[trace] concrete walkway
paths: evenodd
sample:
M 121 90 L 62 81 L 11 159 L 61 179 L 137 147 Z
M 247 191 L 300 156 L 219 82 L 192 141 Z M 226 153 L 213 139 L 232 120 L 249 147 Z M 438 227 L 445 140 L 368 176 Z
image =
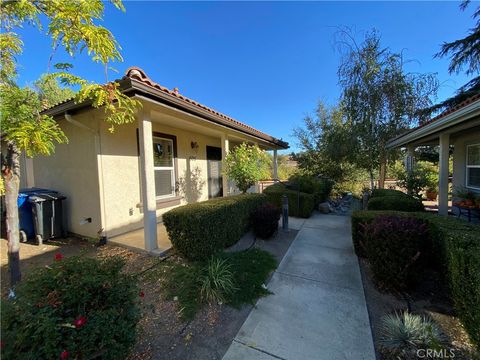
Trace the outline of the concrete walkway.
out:
M 259 300 L 234 339 L 222 360 L 262 360 L 283 359 L 294 360 L 306 359 L 310 360 L 363 359 L 374 360 L 375 356 L 371 331 L 358 262 L 353 250 L 350 229 L 350 217 L 343 216 L 316 214 L 301 224 L 301 229 L 268 285 L 269 290 L 275 294 Z

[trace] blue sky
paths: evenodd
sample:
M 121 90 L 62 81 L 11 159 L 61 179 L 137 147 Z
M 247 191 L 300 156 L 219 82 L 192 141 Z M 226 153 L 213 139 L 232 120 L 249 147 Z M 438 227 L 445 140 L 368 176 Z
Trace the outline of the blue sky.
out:
M 413 72 L 436 72 L 442 84 L 438 100 L 445 99 L 469 79 L 462 75 L 452 76 L 447 73 L 448 59 L 433 59 L 441 43 L 464 37 L 473 22 L 471 17 L 475 2 L 463 13 L 458 8 L 459 2 L 195 2 L 154 2 L 126 1 L 126 14 L 107 4 L 103 24 L 112 31 L 123 49 L 124 62 L 113 64 L 120 74 L 110 73 L 111 78 L 121 77 L 127 68 L 133 65 L 141 67 L 152 79 L 169 88 L 178 87 L 181 93 L 228 115 L 291 143 L 292 149 L 296 148 L 291 129 L 302 124 L 302 120 L 307 113 L 313 112 L 319 99 L 331 105 L 340 97 L 336 73 L 340 57 L 334 46 L 335 33 L 339 27 L 347 26 L 355 30 L 359 40 L 366 30 L 375 28 L 381 33 L 383 45 L 397 52 L 402 51 L 406 59 L 416 60 L 405 65 L 407 70 Z M 21 84 L 29 84 L 46 71 L 51 45 L 49 38 L 30 26 L 20 32 L 25 45 L 24 53 L 19 58 Z M 102 66 L 91 62 L 85 54 L 71 60 L 59 50 L 53 62 L 73 62 L 75 73 L 94 81 L 105 82 Z

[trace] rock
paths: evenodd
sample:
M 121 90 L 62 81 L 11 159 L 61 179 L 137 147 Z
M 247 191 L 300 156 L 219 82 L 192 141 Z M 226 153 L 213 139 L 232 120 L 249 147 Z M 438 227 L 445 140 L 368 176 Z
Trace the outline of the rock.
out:
M 328 202 L 324 202 L 319 204 L 318 209 L 321 213 L 327 214 L 331 211 L 330 206 Z

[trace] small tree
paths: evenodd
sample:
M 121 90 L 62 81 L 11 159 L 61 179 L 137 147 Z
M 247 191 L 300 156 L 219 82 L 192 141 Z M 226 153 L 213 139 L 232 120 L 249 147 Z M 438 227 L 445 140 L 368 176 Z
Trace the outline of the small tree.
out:
M 268 159 L 267 153 L 255 145 L 250 145 L 243 143 L 231 151 L 230 150 L 225 159 L 225 174 L 234 181 L 239 190 L 243 193 L 246 193 L 248 189 L 265 176 L 265 170 Z

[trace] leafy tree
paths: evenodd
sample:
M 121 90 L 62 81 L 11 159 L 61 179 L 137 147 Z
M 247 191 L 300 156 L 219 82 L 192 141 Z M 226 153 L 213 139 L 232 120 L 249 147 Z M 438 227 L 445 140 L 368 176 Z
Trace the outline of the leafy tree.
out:
M 397 161 L 392 168 L 392 174 L 397 180 L 397 185 L 402 188 L 407 189 L 408 193 L 420 199 L 422 198 L 421 192 L 427 190 L 435 191 L 438 187 L 438 167 L 429 162 L 423 161 L 419 161 L 415 163 L 411 171 L 407 171 L 402 163 Z
M 480 70 L 480 6 L 477 7 L 472 16 L 476 21 L 474 27 L 470 29 L 468 34 L 464 38 L 442 44 L 441 50 L 434 56 L 440 58 L 450 55 L 449 74 L 459 73 L 465 70 L 465 74 L 474 76 L 471 80 L 458 89 L 457 93 L 452 97 L 440 103 L 426 109 L 422 112 L 429 115 L 433 113 L 454 107 L 465 100 L 472 96 L 480 93 L 480 76 L 478 75 Z M 471 1 L 466 0 L 461 3 L 460 8 L 463 12 L 467 8 Z
M 380 37 L 377 32 L 373 31 L 367 33 L 362 43 L 358 44 L 350 33 L 344 31 L 340 33 L 342 37 L 338 44 L 343 54 L 342 62 L 338 70 L 339 82 L 342 89 L 341 102 L 341 108 L 352 135 L 348 138 L 354 142 L 348 146 L 354 150 L 349 154 L 350 162 L 369 172 L 371 187 L 374 187 L 374 172 L 379 171 L 379 187 L 383 189 L 388 159 L 395 153 L 386 149 L 387 141 L 406 130 L 412 122 L 422 120 L 418 118 L 419 109 L 431 106 L 431 97 L 435 95 L 438 87 L 438 81 L 433 74 L 418 74 L 406 73 L 403 68 L 404 62 L 402 55 L 381 46 Z
M 225 173 L 227 177 L 233 180 L 238 188 L 242 193 L 246 193 L 251 186 L 255 185 L 255 183 L 265 177 L 265 168 L 269 160 L 267 154 L 256 145 L 248 145 L 247 143 L 243 143 L 230 151 L 225 158 Z
M 19 240 L 17 200 L 20 175 L 19 156 L 23 150 L 30 157 L 38 154 L 49 155 L 54 151 L 55 144 L 67 142 L 67 138 L 54 119 L 42 113 L 43 105 L 51 105 L 61 98 L 59 93 L 47 90 L 53 83 L 53 78 L 60 78 L 64 84 L 76 85 L 79 89 L 74 98 L 78 102 L 89 101 L 95 107 L 104 109 L 106 122 L 110 124 L 110 130 L 114 131 L 114 126 L 134 121 L 139 102 L 121 93 L 118 82 L 108 82 L 104 85 L 90 82 L 69 72 L 71 64 L 55 64 L 58 72 L 45 76 L 37 85 L 41 95 L 37 97 L 32 89 L 19 87 L 16 83 L 17 67 L 17 56 L 22 52 L 23 46 L 18 30 L 25 25 L 33 25 L 52 39 L 52 52 L 48 62 L 49 66 L 58 48 L 62 48 L 73 57 L 85 50 L 92 60 L 104 67 L 106 82 L 109 68 L 108 64 L 113 61 L 122 61 L 119 46 L 111 32 L 96 22 L 102 20 L 105 3 L 100 0 L 79 1 L 71 0 L 30 0 L 8 1 L 3 0 L 0 4 L 0 20 L 1 24 L 0 43 L 0 87 L 2 138 L 6 145 L 5 160 L 2 165 L 2 176 L 5 188 L 5 200 L 7 216 L 7 230 L 9 261 L 12 288 L 21 278 L 19 266 Z M 121 0 L 110 0 L 118 10 L 125 10 Z

